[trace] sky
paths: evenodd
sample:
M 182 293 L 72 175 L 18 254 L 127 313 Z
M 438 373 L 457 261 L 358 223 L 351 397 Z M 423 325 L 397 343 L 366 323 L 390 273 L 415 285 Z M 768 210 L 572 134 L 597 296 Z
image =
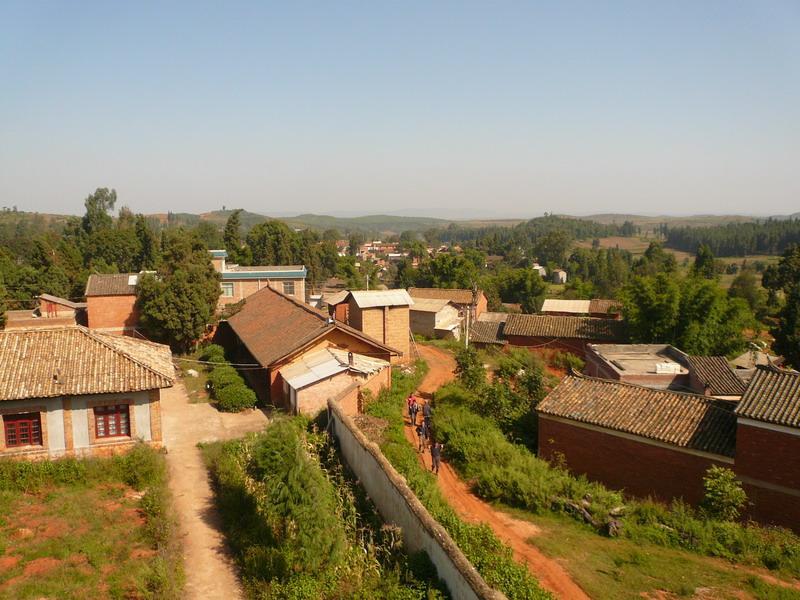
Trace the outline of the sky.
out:
M 800 1 L 473 2 L 469 1 L 253 2 L 61 2 L 0 0 L 0 205 L 42 212 L 82 214 L 84 198 L 97 187 L 116 188 L 120 204 L 139 212 L 198 212 L 238 207 L 265 214 L 413 214 L 451 218 L 530 217 L 543 214 L 784 214 L 800 211 Z

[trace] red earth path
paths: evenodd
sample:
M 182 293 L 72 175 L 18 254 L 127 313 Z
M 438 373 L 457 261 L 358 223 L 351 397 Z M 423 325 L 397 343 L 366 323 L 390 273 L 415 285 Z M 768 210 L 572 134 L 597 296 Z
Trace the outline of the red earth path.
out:
M 512 549 L 515 559 L 526 566 L 543 587 L 558 597 L 568 599 L 588 599 L 589 597 L 570 576 L 560 563 L 544 555 L 526 540 L 541 533 L 533 523 L 515 519 L 507 514 L 497 510 L 473 494 L 467 485 L 448 464 L 442 463 L 438 479 L 439 486 L 447 500 L 464 520 L 473 523 L 484 523 L 491 527 L 495 534 Z M 455 378 L 455 361 L 452 355 L 436 347 L 419 345 L 418 349 L 421 356 L 428 364 L 429 371 L 418 388 L 419 393 L 427 402 L 437 389 Z M 405 434 L 410 443 L 416 444 L 416 438 L 406 414 Z M 430 454 L 426 452 L 419 455 L 420 461 L 427 469 L 431 466 Z

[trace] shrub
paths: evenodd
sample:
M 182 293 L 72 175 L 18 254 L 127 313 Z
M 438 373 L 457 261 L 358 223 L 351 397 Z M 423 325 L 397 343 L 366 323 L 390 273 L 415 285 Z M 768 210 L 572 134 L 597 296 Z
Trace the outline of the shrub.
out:
M 556 351 L 552 356 L 551 363 L 554 367 L 567 371 L 571 369 L 578 372 L 582 372 L 586 363 L 578 356 L 569 352 Z
M 200 359 L 206 361 L 216 363 L 222 363 L 226 362 L 224 349 L 222 346 L 215 344 L 210 344 L 204 348 L 200 354 Z
M 248 387 L 243 383 L 233 383 L 224 387 L 215 393 L 220 410 L 227 412 L 238 412 L 249 408 L 253 408 L 256 405 L 257 399 L 253 390 Z
M 209 375 L 208 380 L 211 385 L 211 391 L 215 398 L 219 399 L 219 394 L 225 387 L 236 384 L 244 384 L 243 379 L 235 369 L 227 365 L 223 365 L 213 369 Z
M 707 471 L 703 481 L 705 491 L 702 506 L 710 517 L 726 521 L 734 521 L 738 518 L 747 501 L 747 496 L 736 476 L 732 470 L 723 467 L 711 466 Z

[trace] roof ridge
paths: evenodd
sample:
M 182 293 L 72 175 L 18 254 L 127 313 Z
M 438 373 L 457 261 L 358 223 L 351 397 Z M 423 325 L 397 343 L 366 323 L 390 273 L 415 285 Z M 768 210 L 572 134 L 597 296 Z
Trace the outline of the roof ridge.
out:
M 85 335 L 107 348 L 131 361 L 154 374 L 174 382 L 176 376 L 169 376 L 159 371 L 123 350 L 114 346 L 101 337 L 101 336 L 110 334 L 105 334 L 94 332 L 83 326 L 74 326 Z M 136 342 L 140 341 L 130 338 Z M 170 359 L 171 361 L 171 352 Z
M 268 289 L 282 298 L 292 303 L 327 323 L 328 317 L 322 311 L 311 306 L 291 296 L 289 296 L 281 292 L 269 285 L 255 293 L 257 294 Z M 246 305 L 248 299 L 246 297 L 244 305 Z

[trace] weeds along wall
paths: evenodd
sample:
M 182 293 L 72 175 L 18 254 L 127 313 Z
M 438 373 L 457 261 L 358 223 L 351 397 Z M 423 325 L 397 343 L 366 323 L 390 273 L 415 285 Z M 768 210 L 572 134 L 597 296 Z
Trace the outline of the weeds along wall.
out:
M 404 479 L 385 458 L 377 445 L 369 441 L 349 416 L 342 411 L 336 398 L 328 401 L 329 423 L 332 433 L 338 440 L 343 458 L 357 477 L 385 521 L 397 525 L 403 532 L 404 542 L 409 551 L 425 551 L 436 568 L 439 576 L 446 584 L 453 598 L 491 600 L 504 600 L 505 595 L 491 588 L 467 559 L 446 531 L 429 513 L 416 497 Z

